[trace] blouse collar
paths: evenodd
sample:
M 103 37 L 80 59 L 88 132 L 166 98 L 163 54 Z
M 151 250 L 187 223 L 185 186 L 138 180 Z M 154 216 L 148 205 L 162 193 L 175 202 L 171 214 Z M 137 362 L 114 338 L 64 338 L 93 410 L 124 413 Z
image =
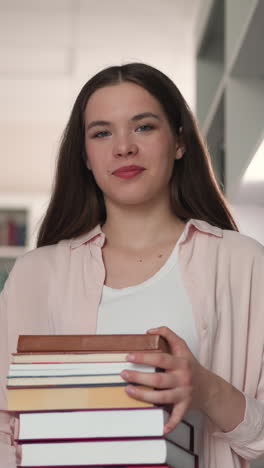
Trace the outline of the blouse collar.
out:
M 186 224 L 180 243 L 184 243 L 189 237 L 191 233 L 195 230 L 218 237 L 223 237 L 223 230 L 220 228 L 212 225 L 203 220 L 195 219 L 191 218 Z M 101 247 L 104 245 L 105 239 L 105 235 L 102 230 L 99 224 L 90 231 L 76 238 L 70 239 L 70 244 L 71 248 L 75 248 L 79 247 L 84 244 L 91 242 Z

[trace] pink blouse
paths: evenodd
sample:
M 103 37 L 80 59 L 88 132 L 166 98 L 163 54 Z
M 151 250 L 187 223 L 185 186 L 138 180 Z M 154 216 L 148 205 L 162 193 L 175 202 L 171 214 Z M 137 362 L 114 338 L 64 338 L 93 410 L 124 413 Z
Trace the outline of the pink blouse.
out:
M 264 248 L 254 240 L 238 233 L 214 227 L 201 220 L 190 219 L 179 244 L 179 259 L 182 277 L 192 304 L 199 340 L 199 359 L 202 365 L 219 375 L 242 391 L 246 398 L 246 410 L 244 419 L 232 432 L 224 433 L 207 420 L 203 441 L 204 468 L 244 468 L 248 466 L 247 461 L 264 455 L 264 386 L 263 363 L 264 325 L 263 287 L 264 283 Z M 62 241 L 57 244 L 36 249 L 26 254 L 17 261 L 0 296 L 0 461 L 3 468 L 14 468 L 20 452 L 14 441 L 18 428 L 17 418 L 7 412 L 6 392 L 5 388 L 10 354 L 16 351 L 18 334 L 72 334 L 95 333 L 98 310 L 105 274 L 101 248 L 104 242 L 104 236 L 99 225 L 90 232 L 76 239 Z

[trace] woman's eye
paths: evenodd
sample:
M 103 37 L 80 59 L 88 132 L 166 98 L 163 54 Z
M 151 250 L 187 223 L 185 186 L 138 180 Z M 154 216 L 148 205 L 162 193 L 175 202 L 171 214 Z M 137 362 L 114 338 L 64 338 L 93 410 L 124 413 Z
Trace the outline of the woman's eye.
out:
M 155 128 L 153 127 L 155 126 L 148 124 L 144 124 L 146 125 L 142 125 L 136 129 L 136 131 L 141 132 L 149 131 Z
M 101 131 L 96 133 L 91 137 L 94 138 L 102 138 L 108 136 L 109 136 L 110 132 L 108 131 Z

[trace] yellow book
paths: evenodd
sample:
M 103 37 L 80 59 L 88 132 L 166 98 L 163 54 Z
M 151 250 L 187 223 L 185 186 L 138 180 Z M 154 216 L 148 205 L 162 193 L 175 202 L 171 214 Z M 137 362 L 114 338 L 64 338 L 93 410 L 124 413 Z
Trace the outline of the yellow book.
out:
M 153 407 L 153 404 L 140 401 L 134 399 L 127 394 L 124 386 L 113 386 L 67 387 L 39 388 L 22 388 L 8 389 L 8 410 L 17 412 L 26 411 L 53 410 L 86 409 L 101 408 L 126 408 L 149 407 Z

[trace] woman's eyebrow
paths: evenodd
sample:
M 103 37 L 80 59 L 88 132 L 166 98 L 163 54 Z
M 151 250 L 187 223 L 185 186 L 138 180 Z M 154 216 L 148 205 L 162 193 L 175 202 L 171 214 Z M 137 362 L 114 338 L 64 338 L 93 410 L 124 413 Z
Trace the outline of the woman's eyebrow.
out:
M 86 129 L 89 130 L 91 128 L 98 126 L 105 126 L 110 125 L 110 122 L 108 121 L 100 120 L 96 120 L 98 121 L 93 121 L 89 124 L 87 125 Z
M 161 120 L 159 116 L 158 115 L 151 112 L 146 112 L 135 115 L 130 119 L 133 121 L 138 121 L 142 119 L 151 117 L 157 119 L 157 120 Z M 93 121 L 87 125 L 86 129 L 88 130 L 94 127 L 99 126 L 107 126 L 111 125 L 111 122 L 103 120 L 95 120 L 97 121 Z
M 145 113 L 141 113 L 136 115 L 131 118 L 132 121 L 136 121 L 140 120 L 144 118 L 148 118 L 150 117 L 154 118 L 158 120 L 161 120 L 159 116 L 158 115 L 151 112 L 143 112 Z

